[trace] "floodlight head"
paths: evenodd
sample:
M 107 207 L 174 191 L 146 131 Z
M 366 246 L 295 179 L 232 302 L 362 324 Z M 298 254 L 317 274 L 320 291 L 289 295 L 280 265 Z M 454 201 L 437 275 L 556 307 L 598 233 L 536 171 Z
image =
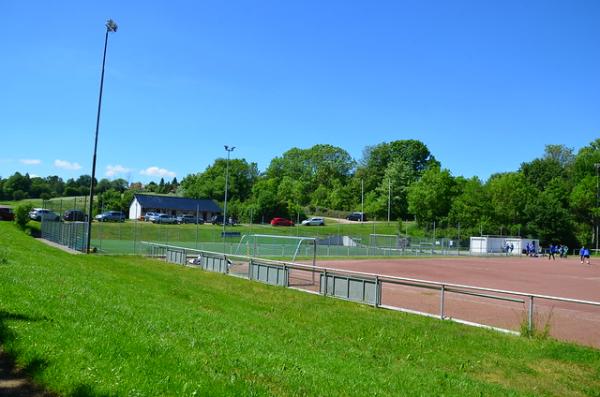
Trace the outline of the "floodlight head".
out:
M 106 26 L 108 32 L 116 32 L 118 28 L 117 24 L 111 19 L 107 20 L 105 27 Z
M 229 147 L 228 145 L 224 145 L 225 150 L 229 152 L 233 151 L 236 148 L 234 147 Z

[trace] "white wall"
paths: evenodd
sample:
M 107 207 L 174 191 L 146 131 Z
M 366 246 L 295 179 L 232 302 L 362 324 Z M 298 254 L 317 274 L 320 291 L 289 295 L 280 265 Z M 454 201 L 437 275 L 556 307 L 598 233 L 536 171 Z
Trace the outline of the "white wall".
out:
M 539 248 L 539 239 L 526 239 L 514 237 L 470 237 L 470 254 L 476 254 L 499 253 L 504 253 L 504 247 L 507 245 L 513 245 L 512 255 L 521 255 L 522 251 L 529 242 L 535 242 L 536 248 Z
M 130 206 L 129 211 L 129 219 L 138 219 L 142 214 L 142 210 L 141 206 L 137 200 L 138 199 L 134 199 Z

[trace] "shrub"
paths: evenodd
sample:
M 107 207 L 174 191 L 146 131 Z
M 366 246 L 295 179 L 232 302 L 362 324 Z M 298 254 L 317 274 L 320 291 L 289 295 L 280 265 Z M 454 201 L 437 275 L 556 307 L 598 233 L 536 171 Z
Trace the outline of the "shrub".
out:
M 15 222 L 21 229 L 25 229 L 26 226 L 29 221 L 29 213 L 32 209 L 32 205 L 28 203 L 27 204 L 23 204 L 19 205 L 15 208 Z

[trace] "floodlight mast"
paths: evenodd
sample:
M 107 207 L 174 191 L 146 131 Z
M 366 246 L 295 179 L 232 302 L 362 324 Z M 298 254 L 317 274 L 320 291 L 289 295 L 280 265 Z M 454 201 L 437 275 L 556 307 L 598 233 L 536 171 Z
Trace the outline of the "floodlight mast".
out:
M 596 208 L 597 210 L 600 204 L 600 188 L 599 179 L 600 163 L 595 163 L 594 165 L 596 169 Z M 594 217 L 595 229 L 596 254 L 598 254 L 599 244 L 599 230 L 598 217 L 597 213 Z
M 235 148 L 235 146 L 229 147 L 228 145 L 224 145 L 225 150 L 227 151 L 226 174 L 224 204 L 223 225 L 223 239 L 225 236 L 225 231 L 227 220 L 227 209 L 228 187 L 228 182 L 229 166 L 230 154 Z
M 104 47 L 101 75 L 98 104 L 96 125 L 93 157 L 92 164 L 92 172 L 90 186 L 87 230 L 87 232 L 85 249 L 87 253 L 90 253 L 91 235 L 92 213 L 94 189 L 94 183 L 96 168 L 97 146 L 100 121 L 102 99 L 106 57 L 109 32 L 116 32 L 118 28 L 117 24 L 112 19 L 108 19 L 105 25 L 106 29 Z

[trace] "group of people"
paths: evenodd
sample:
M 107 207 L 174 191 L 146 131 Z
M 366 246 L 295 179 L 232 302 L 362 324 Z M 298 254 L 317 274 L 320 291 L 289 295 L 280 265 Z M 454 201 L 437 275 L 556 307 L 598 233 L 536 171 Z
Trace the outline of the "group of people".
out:
M 567 258 L 568 254 L 568 246 L 564 245 L 556 244 L 551 244 L 549 248 L 548 249 L 548 258 L 550 261 L 551 257 L 554 261 L 555 259 L 555 255 L 558 254 L 560 258 Z
M 514 249 L 514 247 L 513 243 L 509 243 L 505 241 L 504 244 L 503 248 L 503 252 L 507 255 L 511 255 Z
M 537 249 L 535 241 L 530 241 L 532 242 L 528 242 L 525 248 L 526 255 L 532 257 L 537 257 L 538 255 L 538 249 Z

